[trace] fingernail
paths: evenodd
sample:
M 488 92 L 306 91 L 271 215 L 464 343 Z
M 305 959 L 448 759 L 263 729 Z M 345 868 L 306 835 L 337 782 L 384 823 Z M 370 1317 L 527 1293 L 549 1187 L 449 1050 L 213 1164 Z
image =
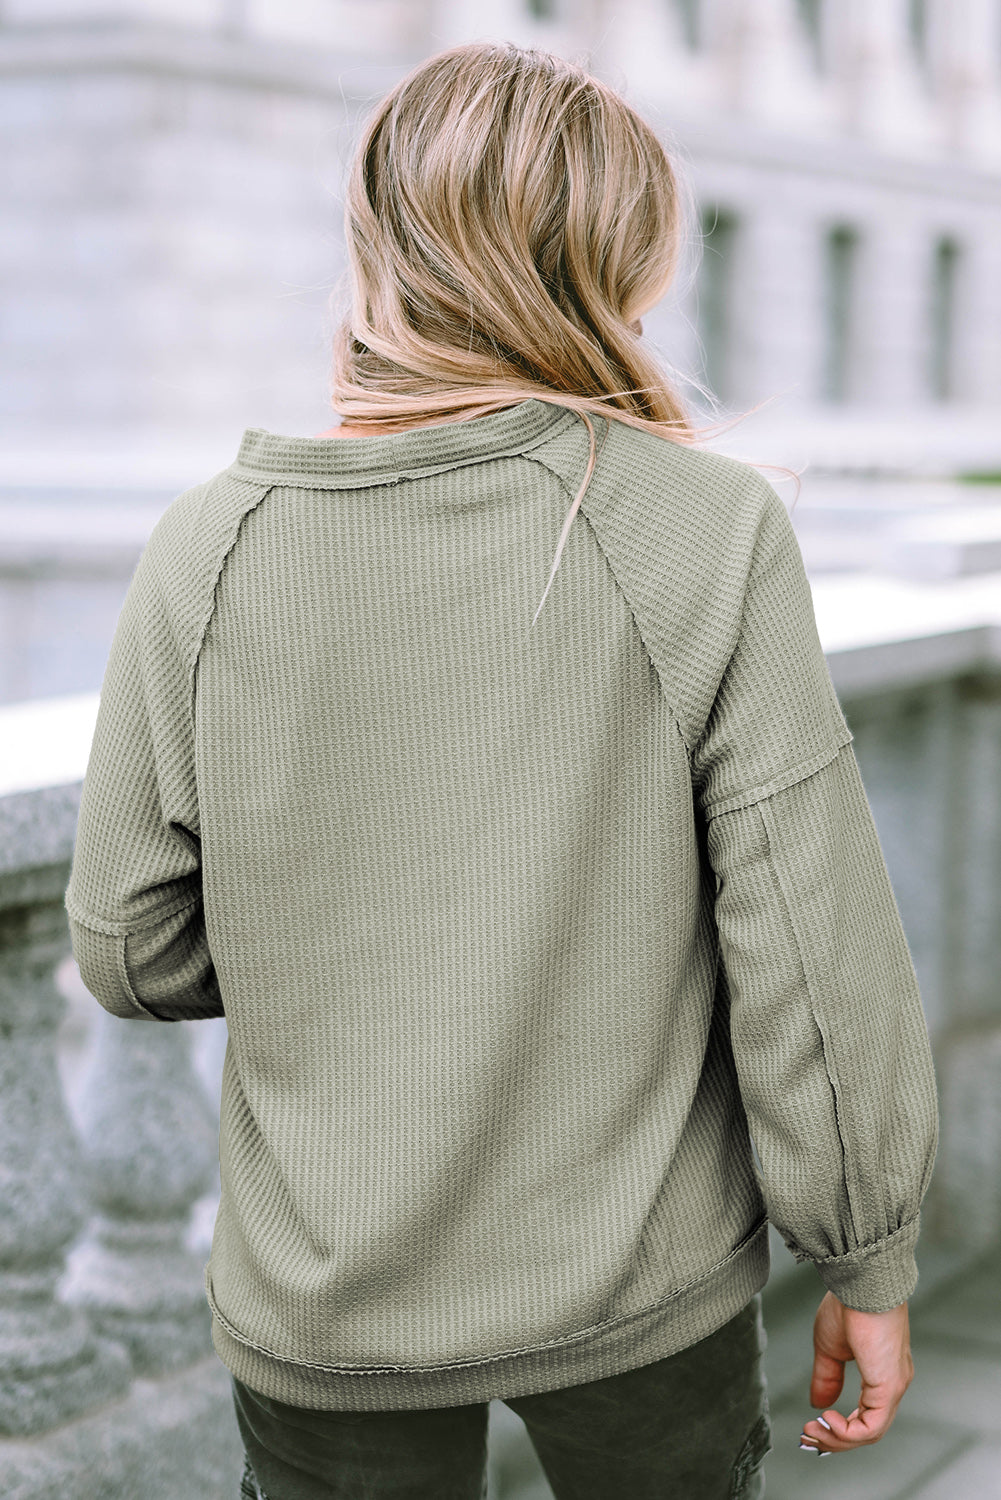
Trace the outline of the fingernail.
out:
M 811 1444 L 801 1441 L 799 1445 L 801 1451 L 817 1452 L 819 1450 Z
M 829 1431 L 833 1431 L 832 1430 L 829 1423 L 821 1416 L 815 1418 L 823 1427 Z
M 820 1456 L 825 1457 L 832 1456 L 832 1452 L 829 1450 L 825 1450 L 820 1452 Z

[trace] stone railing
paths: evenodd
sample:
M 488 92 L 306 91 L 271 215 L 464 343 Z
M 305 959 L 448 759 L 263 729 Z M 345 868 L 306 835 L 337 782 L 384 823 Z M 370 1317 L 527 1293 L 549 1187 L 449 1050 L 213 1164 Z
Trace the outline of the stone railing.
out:
M 213 1353 L 202 1276 L 208 1246 L 191 1246 L 192 1211 L 218 1182 L 217 1115 L 195 1064 L 189 1023 L 153 1028 L 123 1024 L 92 1001 L 86 1023 L 87 1065 L 80 1076 L 65 1077 L 65 1059 L 81 1055 L 64 1037 L 69 939 L 63 903 L 79 805 L 80 771 L 63 783 L 12 791 L 16 770 L 0 800 L 0 1453 L 0 1493 L 24 1500 L 104 1500 L 236 1497 L 242 1462 L 226 1370 Z M 41 780 L 57 777 L 94 724 L 95 697 L 3 710 L 0 743 L 18 733 L 29 750 L 39 731 L 58 738 L 34 774 Z
M 225 1021 L 134 1027 L 106 1014 L 75 982 L 63 903 L 97 695 L 0 708 L 0 1349 L 0 1492 L 31 1500 L 72 1494 L 76 1500 L 236 1496 L 241 1461 L 227 1372 L 212 1351 L 202 1280 L 217 1185 L 217 1083 Z M 937 585 L 843 573 L 814 581 L 818 623 L 848 722 L 920 979 L 936 1056 L 942 1108 L 942 1144 L 924 1215 L 925 1241 L 969 1251 L 994 1242 L 1001 1228 L 1001 854 L 1001 576 L 984 574 Z M 812 1270 L 796 1266 L 773 1231 L 773 1274 L 791 1278 Z

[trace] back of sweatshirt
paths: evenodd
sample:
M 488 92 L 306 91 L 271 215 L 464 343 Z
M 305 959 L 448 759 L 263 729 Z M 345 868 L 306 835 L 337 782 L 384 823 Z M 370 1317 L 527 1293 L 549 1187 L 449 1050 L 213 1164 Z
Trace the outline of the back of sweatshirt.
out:
M 161 1022 L 226 1016 L 220 1138 L 222 1194 L 205 1281 L 217 1352 L 233 1373 L 261 1393 L 306 1407 L 362 1410 L 442 1407 L 569 1386 L 651 1363 L 708 1336 L 742 1308 L 769 1276 L 767 1220 L 848 1306 L 884 1311 L 914 1292 L 919 1211 L 935 1158 L 938 1121 L 931 1051 L 915 974 L 850 740 L 818 637 L 803 560 L 784 504 L 751 466 L 596 418 L 600 454 L 552 588 L 533 627 L 563 521 L 588 463 L 587 430 L 574 412 L 534 399 L 481 419 L 341 442 L 247 430 L 232 466 L 172 502 L 156 526 L 133 577 L 107 664 L 66 903 L 83 981 L 113 1015 Z

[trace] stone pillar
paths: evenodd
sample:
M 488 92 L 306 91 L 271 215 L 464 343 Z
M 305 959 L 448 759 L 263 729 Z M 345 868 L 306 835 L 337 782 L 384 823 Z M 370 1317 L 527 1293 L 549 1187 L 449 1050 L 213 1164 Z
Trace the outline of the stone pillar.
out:
M 719 0 L 713 12 L 712 42 L 720 67 L 719 77 L 723 92 L 721 102 L 725 108 L 736 109 L 789 128 L 790 120 L 817 117 L 822 105 L 809 44 L 796 12 L 795 0 Z
M 708 298 L 714 295 L 723 303 L 717 314 L 725 327 L 724 381 L 717 393 L 727 411 L 745 410 L 758 402 L 771 402 L 761 414 L 762 422 L 777 420 L 811 399 L 816 379 L 822 323 L 820 315 L 819 260 L 815 247 L 819 232 L 803 202 L 801 183 L 793 174 L 759 175 L 756 192 L 749 194 L 747 181 L 735 180 L 725 165 L 704 160 L 696 164 L 695 183 L 698 199 L 712 218 L 715 207 L 733 215 L 733 229 L 719 249 L 707 241 L 699 276 L 685 309 L 707 345 L 710 338 Z M 721 284 L 713 294 L 708 282 L 715 276 Z
M 995 0 L 928 0 L 928 58 L 942 114 L 945 137 L 949 146 L 994 167 L 1001 165 L 1001 12 Z
M 906 411 L 930 402 L 930 312 L 932 291 L 934 238 L 909 196 L 884 193 L 880 206 L 870 201 L 860 219 L 849 356 L 851 365 L 850 398 L 873 411 Z
M 951 682 L 921 684 L 859 697 L 843 696 L 846 718 L 855 735 L 854 749 L 915 966 L 932 1038 L 939 1037 L 950 1023 L 953 997 L 951 978 L 947 970 L 948 934 L 954 911 L 950 893 L 951 830 L 963 790 L 955 778 L 956 731 L 954 721 L 955 690 Z
M 738 263 L 738 282 L 733 306 L 740 308 L 735 351 L 735 388 L 742 402 L 772 401 L 763 417 L 779 421 L 792 409 L 808 402 L 814 393 L 821 353 L 822 320 L 818 312 L 818 285 L 817 228 L 811 216 L 803 211 L 801 186 L 796 178 L 778 174 L 761 197 L 761 206 L 747 216 Z
M 143 1374 L 170 1370 L 211 1352 L 210 1315 L 204 1294 L 204 1261 L 185 1244 L 192 1205 L 214 1182 L 218 1153 L 217 1125 L 203 1087 L 192 1067 L 189 1029 L 177 1024 L 128 1021 L 100 1012 L 91 1067 L 79 1101 L 91 1201 L 98 1209 L 86 1236 L 70 1256 L 62 1292 L 67 1301 L 87 1310 L 94 1325 L 129 1348 L 135 1370 Z
M 955 381 L 957 397 L 965 403 L 982 407 L 986 416 L 985 431 L 993 431 L 996 420 L 998 394 L 1001 390 L 1001 344 L 996 331 L 1001 325 L 1001 280 L 997 269 L 1001 261 L 1001 223 L 993 206 L 967 228 L 961 225 L 958 237 L 960 248 L 956 293 L 956 341 Z
M 922 156 L 936 132 L 932 112 L 929 108 L 911 32 L 907 0 L 838 0 L 829 24 L 830 70 L 835 86 L 843 129 L 906 152 L 909 147 Z
M 954 688 L 955 755 L 951 780 L 954 802 L 946 864 L 949 919 L 945 959 L 949 990 L 949 1016 L 939 1047 L 937 1068 L 941 1110 L 940 1142 L 928 1226 L 936 1237 L 972 1249 L 992 1245 L 1001 1233 L 1001 1096 L 1001 926 L 997 920 L 1001 882 L 1001 780 L 998 775 L 998 747 L 1001 742 L 1001 676 L 987 672 L 960 678 Z
M 1001 952 L 997 915 L 1001 864 L 1001 799 L 997 771 L 998 734 L 1001 727 L 1001 680 L 994 671 L 856 698 L 842 698 L 855 736 L 855 749 L 917 973 L 933 1042 L 940 1103 L 940 1139 L 935 1169 L 922 1217 L 929 1239 L 973 1250 L 995 1243 L 1001 1223 Z
M 953 775 L 957 804 L 951 826 L 952 917 L 947 970 L 951 980 L 953 1021 L 965 1027 L 984 1023 L 1001 1026 L 1001 923 L 999 919 L 999 895 L 1001 891 L 1001 776 L 999 772 L 999 747 L 1001 743 L 1001 677 L 996 670 L 960 677 L 955 686 L 956 759 Z M 998 1193 L 1001 1197 L 1001 1176 L 998 1172 Z
M 57 1066 L 55 1032 L 67 1005 L 55 984 L 55 969 L 71 946 L 62 901 L 68 866 L 0 874 L 0 1435 L 20 1437 L 42 1432 L 96 1407 L 127 1389 L 131 1373 L 125 1349 L 97 1337 L 84 1314 L 55 1296 L 67 1249 L 81 1228 L 87 1211 L 81 1193 L 81 1154 L 63 1097 Z M 10 821 L 0 814 L 0 833 L 12 834 Z M 23 799 L 5 798 L 8 809 Z M 10 843 L 3 855 L 14 854 Z
M 970 1252 L 995 1245 L 1001 1235 L 1001 1181 L 997 1170 L 1001 1140 L 1001 1024 L 982 1024 L 943 1038 L 936 1066 L 940 1103 L 940 1140 L 933 1179 L 924 1214 L 930 1236 L 938 1241 L 957 1245 Z
M 686 47 L 683 40 L 681 22 L 676 6 L 663 0 L 623 0 L 619 4 L 605 7 L 610 12 L 602 31 L 600 58 L 602 75 L 615 87 L 623 88 L 631 100 L 643 99 L 677 109 L 701 98 L 704 84 L 705 68 L 703 58 Z

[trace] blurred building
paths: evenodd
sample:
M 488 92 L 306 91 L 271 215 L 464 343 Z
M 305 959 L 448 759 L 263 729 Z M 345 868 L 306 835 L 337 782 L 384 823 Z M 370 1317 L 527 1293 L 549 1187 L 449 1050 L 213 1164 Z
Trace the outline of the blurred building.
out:
M 645 320 L 646 333 L 680 374 L 709 385 L 730 413 L 766 404 L 719 443 L 741 456 L 865 480 L 864 499 L 842 487 L 830 504 L 797 507 L 810 568 L 860 566 L 882 513 L 871 476 L 951 477 L 1001 468 L 1001 0 L 138 0 L 7 0 L 0 21 L 0 120 L 5 208 L 2 302 L 5 342 L 0 413 L 0 702 L 97 687 L 124 589 L 149 526 L 175 493 L 229 463 L 246 426 L 309 434 L 332 424 L 327 398 L 330 297 L 342 268 L 339 197 L 359 115 L 420 57 L 470 37 L 505 38 L 574 55 L 624 92 L 676 148 L 698 204 L 679 294 Z M 947 484 L 913 501 L 938 510 L 958 497 Z M 896 487 L 882 509 L 898 514 L 919 492 Z

